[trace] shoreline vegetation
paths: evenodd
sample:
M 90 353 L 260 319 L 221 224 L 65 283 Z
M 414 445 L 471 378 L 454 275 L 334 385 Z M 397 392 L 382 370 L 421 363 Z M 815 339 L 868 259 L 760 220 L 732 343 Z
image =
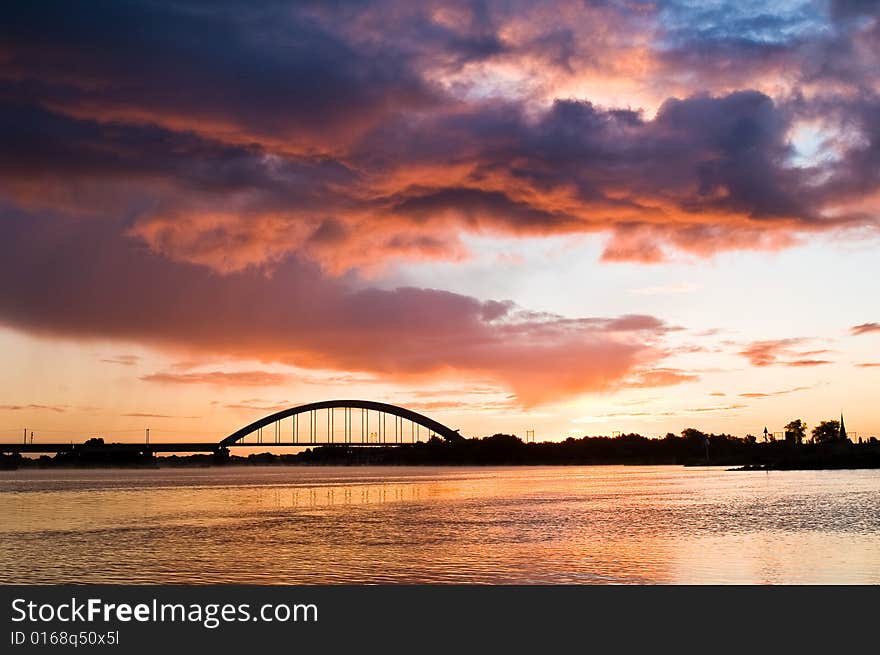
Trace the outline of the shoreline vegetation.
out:
M 803 434 L 787 436 L 785 440 L 759 442 L 754 436 L 742 438 L 727 434 L 707 434 L 690 427 L 678 435 L 670 433 L 663 438 L 647 438 L 637 434 L 627 434 L 616 437 L 597 437 L 569 438 L 560 442 L 525 443 L 514 435 L 496 434 L 489 437 L 450 442 L 435 437 L 426 442 L 388 446 L 351 446 L 343 444 L 308 448 L 298 453 L 278 454 L 268 452 L 239 456 L 224 449 L 212 454 L 198 454 L 157 456 L 151 452 L 116 448 L 100 439 L 93 439 L 69 452 L 35 458 L 24 457 L 19 454 L 0 455 L 0 468 L 8 470 L 22 468 L 86 468 L 123 467 L 156 468 L 265 465 L 336 465 L 413 466 L 574 465 L 647 465 L 723 466 L 736 470 L 880 469 L 880 443 L 874 436 L 865 442 L 833 437 L 802 443 Z

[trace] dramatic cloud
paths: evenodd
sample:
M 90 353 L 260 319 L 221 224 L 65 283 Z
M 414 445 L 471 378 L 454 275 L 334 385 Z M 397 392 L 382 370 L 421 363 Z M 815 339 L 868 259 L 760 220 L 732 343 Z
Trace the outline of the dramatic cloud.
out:
M 434 375 L 504 386 L 527 405 L 588 391 L 690 382 L 695 374 L 664 367 L 668 325 L 652 316 L 566 318 L 535 313 L 514 304 L 424 288 L 383 288 L 379 277 L 391 262 L 467 259 L 469 235 L 526 238 L 595 234 L 606 238 L 602 261 L 654 263 L 677 257 L 709 257 L 728 250 L 774 250 L 792 246 L 806 236 L 876 235 L 880 202 L 880 21 L 867 2 L 787 3 L 771 11 L 735 3 L 572 1 L 489 3 L 466 1 L 412 3 L 395 0 L 331 3 L 177 3 L 140 0 L 99 0 L 86 5 L 10 2 L 0 29 L 0 276 L 17 282 L 0 287 L 0 323 L 36 334 L 139 342 L 178 351 L 398 379 Z M 755 342 L 741 353 L 755 365 L 816 366 L 829 361 L 788 341 Z M 152 382 L 268 386 L 287 380 L 243 373 L 172 371 L 144 376 Z M 642 293 L 684 293 L 692 287 L 652 287 Z M 106 358 L 106 362 L 131 366 L 136 360 Z
M 609 235 L 604 261 L 660 262 L 679 251 L 702 257 L 730 249 L 779 249 L 796 243 L 801 235 L 840 229 L 877 229 L 879 128 L 876 67 L 839 70 L 841 61 L 863 61 L 876 54 L 877 17 L 865 9 L 838 2 L 829 14 L 808 5 L 770 15 L 722 2 L 703 9 L 672 3 L 404 3 L 392 0 L 361 3 L 223 3 L 195 6 L 135 1 L 90 3 L 87 8 L 59 4 L 50 12 L 20 1 L 6 10 L 0 32 L 0 128 L 7 146 L 0 158 L 0 192 L 8 204 L 21 208 L 122 216 L 129 236 L 170 258 L 229 272 L 255 265 L 274 265 L 292 253 L 318 262 L 329 273 L 377 267 L 387 260 L 466 257 L 462 232 L 531 236 L 595 232 Z M 830 160 L 798 164 L 797 127 L 818 124 Z M 612 103 L 571 92 L 637 78 L 631 97 Z M 733 71 L 757 71 L 785 80 L 783 89 Z M 809 85 L 831 76 L 838 83 L 819 94 Z M 662 79 L 675 97 L 657 97 L 650 91 Z

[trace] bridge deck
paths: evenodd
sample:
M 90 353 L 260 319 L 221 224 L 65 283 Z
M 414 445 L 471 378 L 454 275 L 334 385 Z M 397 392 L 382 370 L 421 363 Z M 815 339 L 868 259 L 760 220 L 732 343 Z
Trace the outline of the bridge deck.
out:
M 82 453 L 133 452 L 202 452 L 211 453 L 221 447 L 218 443 L 197 442 L 199 443 L 153 443 L 149 444 L 119 443 L 106 444 L 102 446 L 84 446 L 83 444 L 59 443 L 28 444 L 0 443 L 0 453 L 55 453 L 76 451 Z M 399 446 L 413 442 L 325 442 L 269 442 L 247 443 L 235 442 L 224 445 L 228 448 L 270 448 L 287 447 L 310 448 L 326 446 L 351 446 L 358 447 Z

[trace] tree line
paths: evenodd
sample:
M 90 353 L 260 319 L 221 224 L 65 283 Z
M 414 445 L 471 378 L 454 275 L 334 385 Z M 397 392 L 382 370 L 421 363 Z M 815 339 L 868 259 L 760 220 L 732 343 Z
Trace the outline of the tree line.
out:
M 846 433 L 841 430 L 841 424 L 839 420 L 835 419 L 822 421 L 812 429 L 811 433 L 810 443 L 820 444 L 825 443 L 842 442 L 848 440 Z M 802 419 L 794 419 L 784 426 L 784 437 L 786 441 L 800 444 L 805 443 L 808 426 Z M 771 436 L 770 440 L 774 440 Z

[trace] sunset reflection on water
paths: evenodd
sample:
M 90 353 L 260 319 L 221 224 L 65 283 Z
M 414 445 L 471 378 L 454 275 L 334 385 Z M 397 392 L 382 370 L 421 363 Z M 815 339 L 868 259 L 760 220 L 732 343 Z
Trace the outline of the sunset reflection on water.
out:
M 611 466 L 607 467 L 432 468 L 306 468 L 302 467 L 133 470 L 26 470 L 3 473 L 0 482 L 3 512 L 0 516 L 0 575 L 5 583 L 453 583 L 880 583 L 880 474 L 872 471 L 730 472 L 719 469 Z

